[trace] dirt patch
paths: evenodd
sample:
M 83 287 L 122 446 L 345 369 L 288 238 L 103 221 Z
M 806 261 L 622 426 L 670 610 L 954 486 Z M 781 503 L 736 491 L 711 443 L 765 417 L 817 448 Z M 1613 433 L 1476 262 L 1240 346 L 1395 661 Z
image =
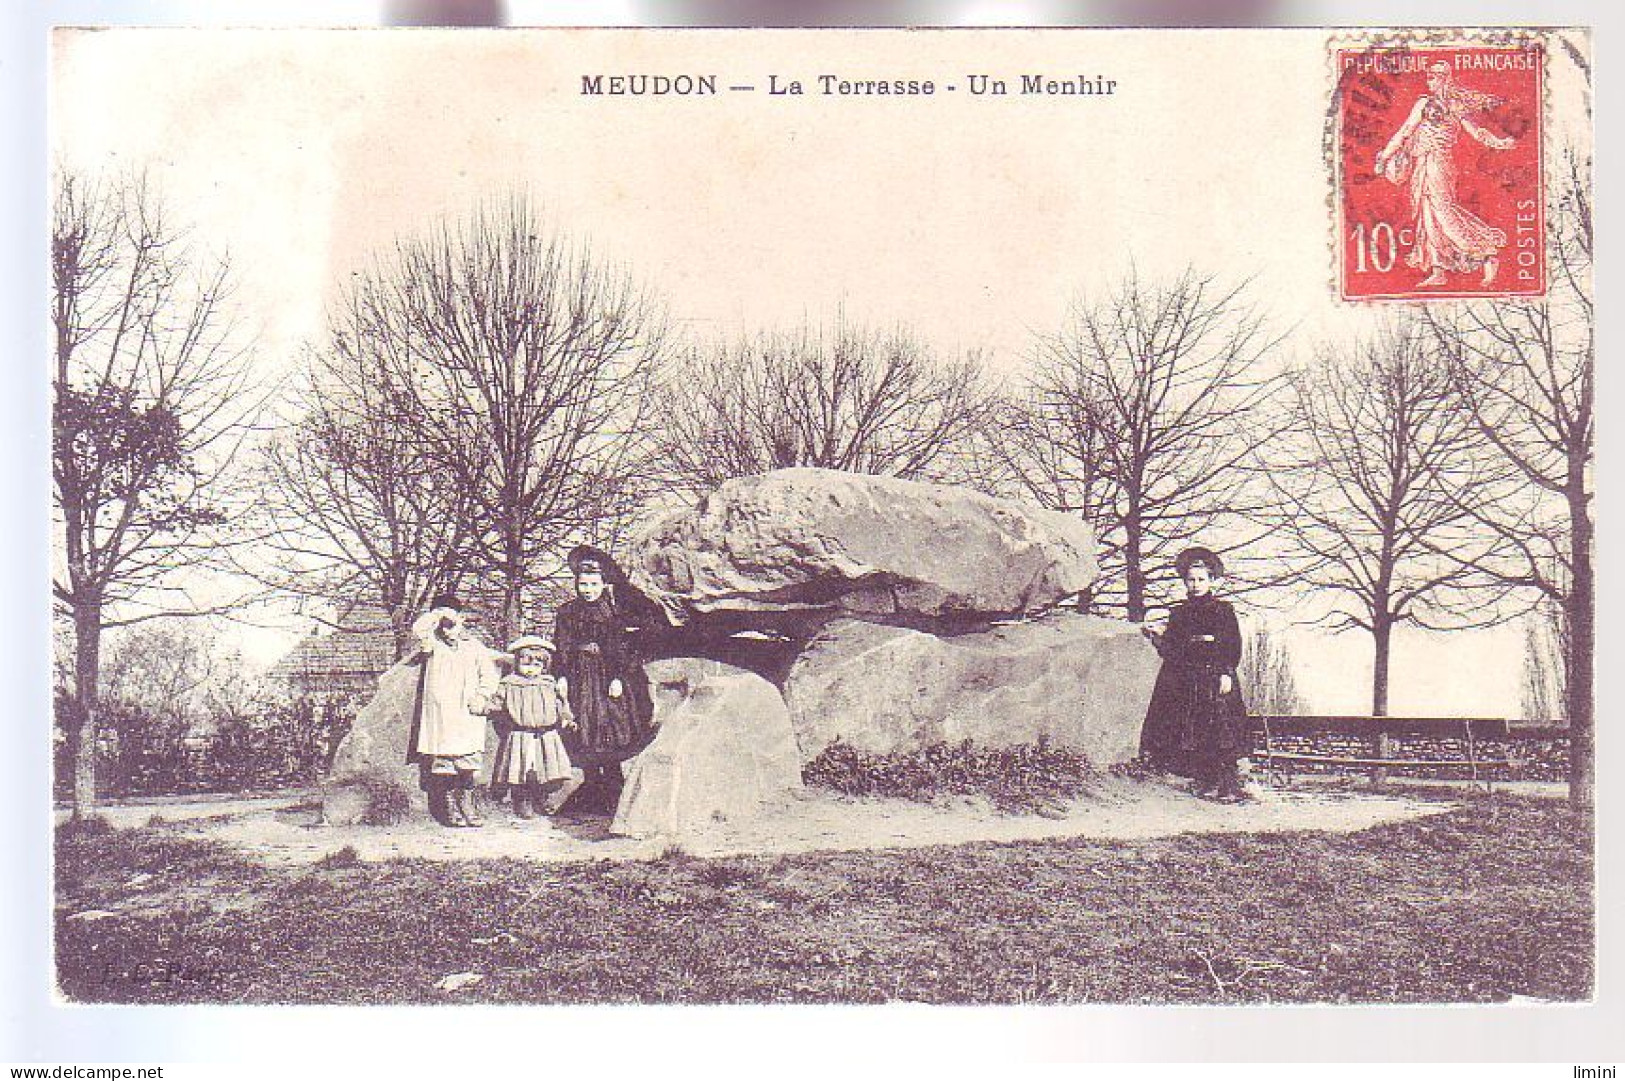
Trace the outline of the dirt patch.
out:
M 424 819 L 386 827 L 317 825 L 314 813 L 297 808 L 254 808 L 242 814 L 176 823 L 175 831 L 223 842 L 265 864 L 286 866 L 312 863 L 350 846 L 361 860 L 419 859 L 446 861 L 505 858 L 538 862 L 653 859 L 678 848 L 691 855 L 708 856 L 898 849 L 981 842 L 1009 842 L 1078 837 L 1105 840 L 1151 839 L 1191 833 L 1269 833 L 1307 830 L 1346 833 L 1450 810 L 1454 802 L 1367 794 L 1260 789 L 1253 803 L 1232 806 L 1209 803 L 1166 785 L 1113 778 L 1051 817 L 999 813 L 985 800 L 970 798 L 927 804 L 898 799 L 846 797 L 815 790 L 750 822 L 721 823 L 702 833 L 675 839 L 636 840 L 610 836 L 606 818 L 572 822 L 518 819 L 497 807 L 483 829 L 446 829 Z
M 166 799 L 147 797 L 102 804 L 95 808 L 95 816 L 120 829 L 152 825 L 156 826 L 207 819 L 230 818 L 262 811 L 271 812 L 315 805 L 317 797 L 314 790 L 299 789 L 268 795 L 235 796 L 229 795 L 179 796 Z M 66 823 L 71 816 L 67 807 L 57 807 L 53 814 L 57 826 Z

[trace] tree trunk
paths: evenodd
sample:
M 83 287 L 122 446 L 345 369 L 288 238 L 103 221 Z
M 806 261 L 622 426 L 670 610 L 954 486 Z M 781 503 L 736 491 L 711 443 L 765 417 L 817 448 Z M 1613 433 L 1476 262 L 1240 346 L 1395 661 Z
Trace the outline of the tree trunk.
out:
M 1572 581 L 1565 608 L 1569 624 L 1566 687 L 1570 756 L 1570 801 L 1576 807 L 1588 809 L 1594 806 L 1594 678 L 1595 674 L 1594 571 L 1592 564 L 1592 525 L 1585 495 L 1583 490 L 1570 494 Z
M 525 572 L 522 554 L 511 554 L 508 559 L 505 571 L 501 610 L 493 644 L 498 648 L 523 632 L 522 623 L 524 618 L 523 603 Z
M 82 602 L 74 610 L 75 644 L 75 727 L 72 737 L 73 784 L 72 789 L 72 820 L 81 822 L 93 811 L 96 803 L 97 720 L 99 709 L 98 695 L 101 627 L 100 605 L 92 602 Z
M 1379 616 L 1373 620 L 1372 630 L 1375 647 L 1372 680 L 1372 716 L 1381 718 L 1388 717 L 1392 623 L 1385 617 Z M 1392 737 L 1386 730 L 1379 730 L 1375 743 L 1375 755 L 1381 759 L 1390 759 L 1396 754 Z M 1388 774 L 1386 768 L 1378 766 L 1371 771 L 1371 780 L 1375 783 L 1386 781 Z
M 1379 617 L 1374 620 L 1372 629 L 1375 651 L 1372 678 L 1372 715 L 1378 717 L 1388 717 L 1392 623 L 1385 618 Z
M 1131 509 L 1125 529 L 1124 557 L 1127 619 L 1131 622 L 1142 623 L 1146 616 L 1146 578 L 1142 564 L 1142 541 L 1141 528 L 1137 512 Z
M 386 607 L 389 615 L 394 646 L 396 662 L 405 656 L 412 644 L 411 626 L 415 613 L 409 611 L 403 602 Z

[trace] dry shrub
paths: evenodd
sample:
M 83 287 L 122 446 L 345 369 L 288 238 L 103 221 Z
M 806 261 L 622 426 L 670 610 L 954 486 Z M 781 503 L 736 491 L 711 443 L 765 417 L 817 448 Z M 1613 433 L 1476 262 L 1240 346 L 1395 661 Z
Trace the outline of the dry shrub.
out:
M 323 870 L 343 869 L 357 866 L 362 862 L 356 849 L 351 845 L 347 845 L 322 857 L 313 865 L 316 869 Z
M 411 810 L 411 798 L 405 787 L 400 783 L 384 778 L 365 776 L 355 782 L 366 792 L 367 803 L 361 821 L 363 825 L 385 826 L 398 824 L 407 818 Z
M 954 744 L 936 744 L 917 751 L 888 754 L 867 753 L 838 740 L 803 768 L 804 783 L 852 795 L 892 797 L 928 801 L 947 796 L 985 796 L 1005 813 L 1034 813 L 1086 794 L 1097 775 L 1083 753 L 1039 743 L 996 748 L 976 746 L 969 740 Z

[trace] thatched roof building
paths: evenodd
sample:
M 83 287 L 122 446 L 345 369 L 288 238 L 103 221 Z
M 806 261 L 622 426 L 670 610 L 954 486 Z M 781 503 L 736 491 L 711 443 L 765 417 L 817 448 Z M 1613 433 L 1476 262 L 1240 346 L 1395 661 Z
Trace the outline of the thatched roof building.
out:
M 266 678 L 285 685 L 294 697 L 312 697 L 346 693 L 371 694 L 378 678 L 398 657 L 390 618 L 382 610 L 356 607 L 347 611 L 334 627 L 319 627 L 300 642 L 269 671 Z

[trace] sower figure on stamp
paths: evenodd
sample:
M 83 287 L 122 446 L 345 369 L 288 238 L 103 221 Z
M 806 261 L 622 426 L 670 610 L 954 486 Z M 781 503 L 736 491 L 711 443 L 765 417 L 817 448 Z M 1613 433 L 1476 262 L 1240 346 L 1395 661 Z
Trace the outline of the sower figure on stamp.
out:
M 487 724 L 483 710 L 499 679 L 495 653 L 474 636 L 471 624 L 476 619 L 454 595 L 436 596 L 429 611 L 416 619 L 411 630 L 425 658 L 416 737 L 412 747 L 425 766 L 431 813 L 446 826 L 482 826 L 485 822 L 475 790 L 475 778 L 483 763 Z
M 1400 186 L 1408 183 L 1415 238 L 1405 264 L 1428 272 L 1419 286 L 1430 287 L 1446 284 L 1446 272 L 1464 273 L 1482 269 L 1482 285 L 1489 286 L 1497 276 L 1500 249 L 1507 245 L 1506 231 L 1491 226 L 1461 205 L 1457 198 L 1457 176 L 1454 152 L 1460 130 L 1485 146 L 1497 150 L 1511 149 L 1515 140 L 1491 134 L 1473 118 L 1499 101 L 1494 96 L 1460 87 L 1449 64 L 1441 61 L 1429 66 L 1427 80 L 1428 93 L 1418 99 L 1405 122 L 1375 159 L 1375 172 Z
M 1145 631 L 1163 658 L 1142 732 L 1141 753 L 1155 767 L 1191 778 L 1197 794 L 1231 803 L 1247 798 L 1238 776 L 1237 763 L 1248 751 L 1246 713 L 1237 674 L 1243 644 L 1233 606 L 1212 594 L 1215 582 L 1223 576 L 1222 560 L 1209 549 L 1195 547 L 1180 553 L 1175 566 L 1184 582 L 1188 599 L 1173 606 L 1165 632 Z
M 621 763 L 644 749 L 653 737 L 653 704 L 640 646 L 641 633 L 652 628 L 652 614 L 637 600 L 616 563 L 603 550 L 581 545 L 570 553 L 567 560 L 575 578 L 575 596 L 559 607 L 555 630 L 555 672 L 564 687 L 577 727 L 564 735 L 571 761 L 583 770 L 586 784 L 577 800 L 589 800 L 600 809 L 613 808 L 623 777 Z

